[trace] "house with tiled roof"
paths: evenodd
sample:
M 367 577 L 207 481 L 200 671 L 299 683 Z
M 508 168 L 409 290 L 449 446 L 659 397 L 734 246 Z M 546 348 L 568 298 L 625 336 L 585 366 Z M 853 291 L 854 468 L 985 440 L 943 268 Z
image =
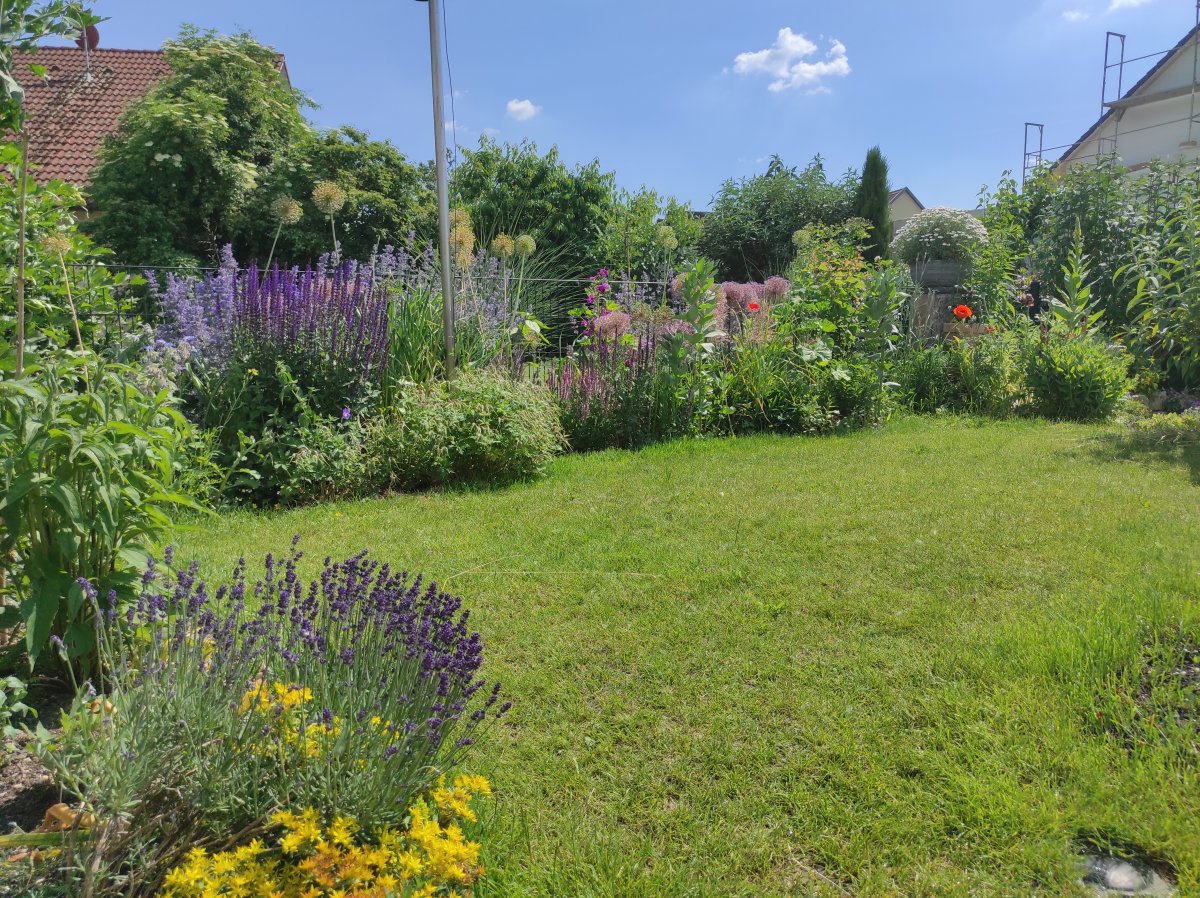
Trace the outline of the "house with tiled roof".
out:
M 21 62 L 44 68 L 44 75 L 33 74 L 26 65 L 18 66 L 18 76 L 26 94 L 26 129 L 30 142 L 30 155 L 36 180 L 43 183 L 56 178 L 86 188 L 106 137 L 116 132 L 123 112 L 134 102 L 146 96 L 152 88 L 170 73 L 171 67 L 163 50 L 102 49 L 96 46 L 98 35 L 90 28 L 91 47 L 82 41 L 76 46 L 44 46 L 22 56 Z M 288 78 L 282 55 L 278 59 L 279 71 Z
M 1154 159 L 1200 159 L 1200 81 L 1196 75 L 1200 70 L 1200 23 L 1185 35 L 1174 48 L 1166 52 L 1147 73 L 1119 98 L 1105 103 L 1103 115 L 1061 157 L 1056 167 L 1060 171 L 1082 162 L 1093 161 L 1101 156 L 1115 155 L 1129 170 L 1143 169 Z

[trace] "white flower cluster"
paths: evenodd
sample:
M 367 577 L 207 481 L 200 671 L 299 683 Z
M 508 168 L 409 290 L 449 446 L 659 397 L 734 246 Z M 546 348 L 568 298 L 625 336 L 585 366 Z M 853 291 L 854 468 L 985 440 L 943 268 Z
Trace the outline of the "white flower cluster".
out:
M 968 212 L 942 207 L 935 207 L 920 211 L 909 220 L 896 236 L 891 245 L 891 258 L 910 264 L 918 261 L 933 260 L 964 262 L 969 260 L 973 250 L 989 241 L 986 228 L 980 221 Z

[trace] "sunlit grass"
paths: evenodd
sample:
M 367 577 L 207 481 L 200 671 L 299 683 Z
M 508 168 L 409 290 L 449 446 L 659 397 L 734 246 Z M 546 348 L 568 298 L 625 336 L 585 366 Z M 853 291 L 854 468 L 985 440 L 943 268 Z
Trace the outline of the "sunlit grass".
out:
M 466 599 L 487 642 L 490 668 L 516 702 L 512 717 L 474 764 L 498 786 L 495 815 L 487 822 L 488 880 L 479 895 L 583 896 L 768 895 L 1078 895 L 1072 858 L 1081 839 L 1136 847 L 1175 866 L 1183 894 L 1200 894 L 1200 735 L 1195 722 L 1130 735 L 1103 716 L 1123 690 L 1136 695 L 1144 657 L 1157 638 L 1200 644 L 1200 491 L 1193 449 L 1140 453 L 1111 444 L 1104 429 L 1029 423 L 912 420 L 848 437 L 711 441 L 562 459 L 545 481 L 496 492 L 421 495 L 268 514 L 231 514 L 179 535 L 180 547 L 215 577 L 244 552 L 253 560 L 300 533 L 311 563 L 369 548 L 380 557 L 432 577 Z

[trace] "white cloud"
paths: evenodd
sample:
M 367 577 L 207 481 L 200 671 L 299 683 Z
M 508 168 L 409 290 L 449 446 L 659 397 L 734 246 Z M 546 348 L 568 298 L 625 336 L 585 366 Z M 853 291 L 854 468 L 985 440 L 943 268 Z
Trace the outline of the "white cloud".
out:
M 1111 0 L 1108 9 L 1109 12 L 1114 12 L 1123 9 L 1141 7 L 1152 0 Z
M 831 40 L 825 58 L 814 61 L 805 61 L 819 51 L 818 46 L 802 34 L 794 33 L 788 26 L 779 31 L 775 44 L 764 50 L 740 53 L 734 60 L 734 72 L 743 75 L 770 75 L 773 79 L 768 89 L 775 92 L 791 89 L 808 88 L 810 93 L 829 91 L 823 82 L 827 78 L 848 76 L 851 71 L 845 45 L 837 40 Z
M 1070 9 L 1062 12 L 1062 18 L 1069 23 L 1076 23 L 1084 21 L 1090 18 L 1090 14 L 1084 10 L 1074 9 Z
M 534 104 L 530 99 L 513 99 L 508 102 L 506 107 L 508 116 L 519 122 L 527 121 L 535 117 L 542 111 L 542 107 Z

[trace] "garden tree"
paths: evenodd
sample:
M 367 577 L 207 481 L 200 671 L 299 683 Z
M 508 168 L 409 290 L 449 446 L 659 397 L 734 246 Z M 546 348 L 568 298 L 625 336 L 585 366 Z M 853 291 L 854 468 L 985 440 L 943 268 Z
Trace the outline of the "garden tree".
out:
M 225 37 L 188 27 L 164 48 L 173 73 L 127 111 L 116 134 L 107 139 L 91 184 L 92 201 L 103 213 L 88 222 L 87 229 L 128 263 L 169 265 L 215 259 L 220 247 L 235 237 L 261 178 L 278 156 L 306 136 L 308 130 L 300 111 L 307 98 L 290 86 L 278 68 L 279 54 L 243 33 Z
M 598 160 L 571 168 L 560 159 L 557 147 L 541 156 L 533 142 L 503 146 L 485 137 L 477 149 L 464 151 L 464 161 L 455 169 L 451 186 L 456 201 L 468 209 L 480 244 L 488 246 L 497 234 L 528 234 L 536 240 L 539 257 L 561 277 L 577 278 L 603 264 L 603 236 L 613 214 L 615 202 L 614 174 L 602 172 Z
M 436 200 L 431 180 L 431 167 L 413 165 L 389 142 L 371 141 L 366 133 L 349 127 L 319 133 L 309 132 L 300 136 L 264 174 L 261 187 L 254 191 L 234 226 L 234 244 L 244 260 L 256 259 L 266 263 L 278 225 L 275 215 L 280 198 L 291 198 L 300 204 L 300 218 L 280 228 L 275 258 L 284 264 L 304 264 L 330 251 L 329 221 L 312 203 L 314 185 L 325 181 L 336 183 L 346 194 L 346 203 L 334 218 L 342 258 L 367 259 L 377 247 L 407 241 L 411 232 L 430 240 L 436 233 Z
M 664 201 L 654 190 L 644 187 L 637 192 L 621 191 L 618 195 L 602 240 L 602 261 L 604 266 L 615 271 L 627 272 L 634 277 L 649 276 L 652 280 L 661 277 L 668 266 L 674 270 L 695 259 L 701 224 L 688 205 L 679 202 L 673 197 Z
M 717 262 L 722 279 L 743 281 L 760 280 L 784 272 L 794 255 L 792 237 L 796 231 L 810 224 L 839 224 L 850 218 L 857 181 L 856 172 L 848 171 L 839 182 L 829 181 L 819 155 L 802 171 L 785 166 L 779 157 L 774 156 L 765 174 L 737 180 L 731 179 L 723 184 L 704 223 L 698 248 L 703 255 Z
M 871 231 L 863 248 L 865 259 L 887 258 L 891 232 L 891 219 L 889 197 L 888 164 L 879 147 L 875 146 L 868 151 L 860 182 L 854 197 L 853 215 L 864 220 L 871 226 Z

